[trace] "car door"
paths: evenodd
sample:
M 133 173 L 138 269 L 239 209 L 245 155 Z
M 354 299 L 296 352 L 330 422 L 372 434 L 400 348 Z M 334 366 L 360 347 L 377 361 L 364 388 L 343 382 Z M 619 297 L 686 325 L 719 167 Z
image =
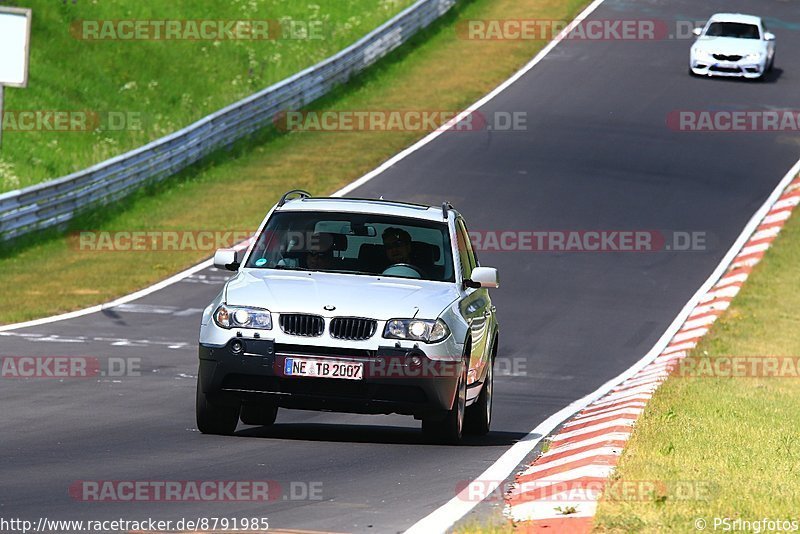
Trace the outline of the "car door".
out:
M 484 288 L 470 288 L 462 286 L 461 290 L 462 295 L 459 305 L 460 313 L 470 326 L 472 345 L 470 360 L 470 371 L 468 383 L 472 383 L 483 376 L 490 349 L 490 341 L 492 321 L 492 307 L 488 290 Z M 472 271 L 478 264 L 463 220 L 459 218 L 456 223 L 457 241 L 461 271 L 463 280 L 469 280 Z

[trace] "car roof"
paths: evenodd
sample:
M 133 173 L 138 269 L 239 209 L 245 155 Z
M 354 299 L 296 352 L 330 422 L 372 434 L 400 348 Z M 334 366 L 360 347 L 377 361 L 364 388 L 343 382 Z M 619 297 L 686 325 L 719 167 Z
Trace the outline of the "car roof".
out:
M 709 22 L 728 22 L 750 24 L 759 25 L 761 21 L 761 18 L 757 16 L 738 13 L 716 13 L 709 20 Z
M 283 206 L 276 207 L 276 211 L 322 211 L 376 214 L 420 219 L 429 221 L 446 222 L 443 213 L 443 208 L 407 202 L 402 202 L 379 199 L 373 199 L 322 197 L 306 197 L 287 200 Z M 450 206 L 447 211 L 452 211 L 457 215 L 459 214 Z

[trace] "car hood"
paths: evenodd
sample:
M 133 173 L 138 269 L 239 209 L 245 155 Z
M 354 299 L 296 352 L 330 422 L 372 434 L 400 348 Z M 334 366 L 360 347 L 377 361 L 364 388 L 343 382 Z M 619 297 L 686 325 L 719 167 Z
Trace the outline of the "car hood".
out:
M 694 47 L 695 51 L 702 51 L 710 53 L 716 53 L 728 55 L 741 55 L 752 54 L 762 52 L 767 48 L 765 44 L 762 40 L 733 38 L 727 37 L 704 37 L 695 42 Z
M 358 275 L 279 271 L 249 269 L 240 272 L 226 284 L 226 302 L 231 305 L 239 305 L 266 308 L 273 312 L 318 314 L 326 317 L 347 316 L 367 317 L 380 320 L 415 317 L 429 319 L 437 318 L 458 296 L 456 285 L 452 283 Z M 324 306 L 335 306 L 335 310 L 325 310 Z

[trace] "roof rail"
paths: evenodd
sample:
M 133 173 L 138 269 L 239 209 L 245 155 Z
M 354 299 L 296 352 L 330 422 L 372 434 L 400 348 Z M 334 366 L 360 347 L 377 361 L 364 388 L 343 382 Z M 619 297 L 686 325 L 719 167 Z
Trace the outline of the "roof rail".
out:
M 297 195 L 298 198 L 310 198 L 312 195 L 308 192 L 304 190 L 296 189 L 295 190 L 291 190 L 285 193 L 277 203 L 277 207 L 282 207 L 289 199 L 290 201 L 289 195 Z
M 455 209 L 454 208 L 450 202 L 446 201 L 445 200 L 442 204 L 442 210 L 443 218 L 446 219 L 448 218 L 448 210 L 453 209 Z

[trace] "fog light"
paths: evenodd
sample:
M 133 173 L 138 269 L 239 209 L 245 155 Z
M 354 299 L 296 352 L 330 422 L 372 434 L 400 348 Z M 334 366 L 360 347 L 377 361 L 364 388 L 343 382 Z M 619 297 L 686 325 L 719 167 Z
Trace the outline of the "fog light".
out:
M 410 363 L 412 367 L 417 367 L 421 366 L 422 362 L 420 358 L 415 355 L 410 358 Z
M 240 354 L 244 351 L 244 346 L 243 342 L 237 339 L 238 340 L 234 340 L 231 344 L 231 351 L 235 354 Z

